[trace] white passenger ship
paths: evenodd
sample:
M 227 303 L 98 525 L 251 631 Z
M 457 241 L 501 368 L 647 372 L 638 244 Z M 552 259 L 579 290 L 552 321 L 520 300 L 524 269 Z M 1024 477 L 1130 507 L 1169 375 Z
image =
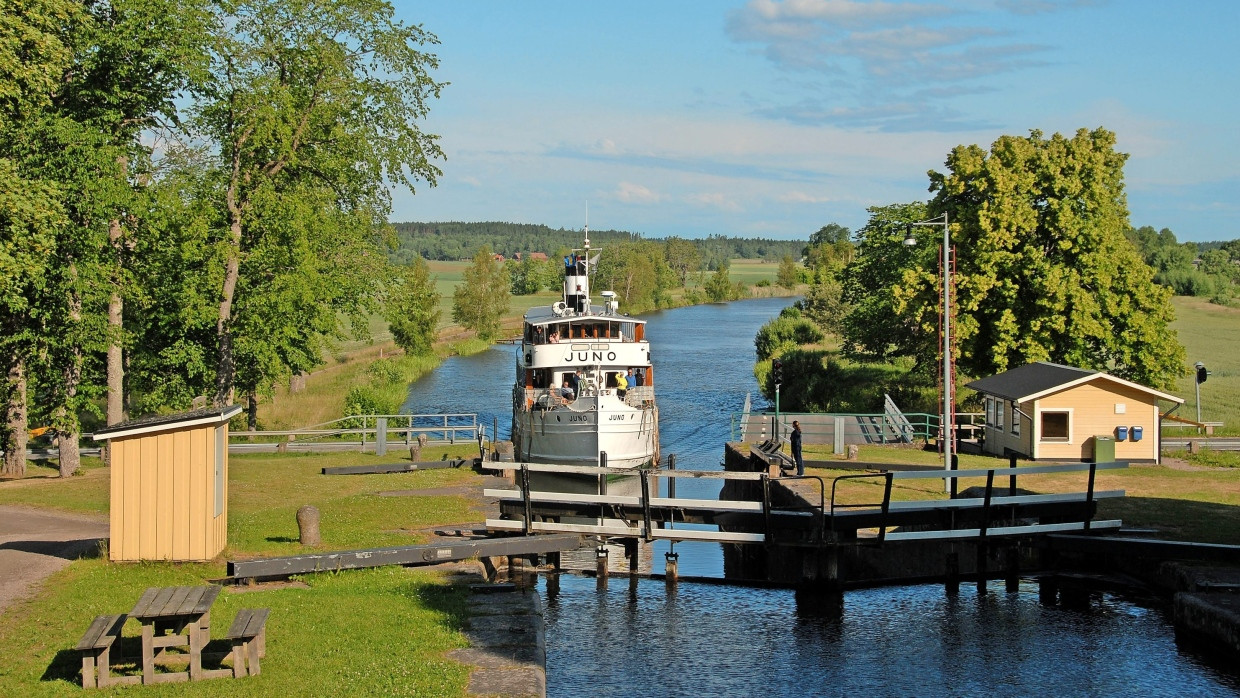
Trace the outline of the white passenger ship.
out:
M 603 291 L 601 306 L 591 303 L 589 280 L 600 251 L 592 259 L 588 236 L 582 248 L 564 258 L 563 299 L 549 306 L 532 308 L 524 317 L 523 335 L 516 362 L 516 381 L 513 394 L 512 440 L 517 461 L 569 465 L 599 465 L 601 454 L 606 454 L 606 466 L 633 469 L 659 461 L 658 409 L 655 400 L 655 376 L 645 335 L 645 321 L 620 314 L 615 292 Z

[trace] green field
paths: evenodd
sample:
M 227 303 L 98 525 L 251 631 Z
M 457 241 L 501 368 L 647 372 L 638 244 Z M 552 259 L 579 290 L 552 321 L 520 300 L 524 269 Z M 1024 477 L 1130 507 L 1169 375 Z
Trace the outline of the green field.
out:
M 1201 415 L 1204 422 L 1223 422 L 1226 426 L 1215 433 L 1240 434 L 1240 309 L 1214 305 L 1202 299 L 1190 297 L 1177 297 L 1173 300 L 1177 318 L 1173 326 L 1186 349 L 1189 368 L 1200 360 L 1212 374 L 1201 386 Z M 1185 399 L 1185 403 L 1175 414 L 1196 420 L 1195 378 L 1189 374 L 1180 379 L 1172 393 Z M 1179 433 L 1177 428 L 1169 428 L 1167 434 Z

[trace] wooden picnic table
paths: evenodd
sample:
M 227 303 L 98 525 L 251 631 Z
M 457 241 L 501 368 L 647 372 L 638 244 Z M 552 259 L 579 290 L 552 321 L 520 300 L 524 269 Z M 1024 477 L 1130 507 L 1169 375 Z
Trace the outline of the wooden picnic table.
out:
M 210 610 L 220 591 L 219 585 L 148 588 L 129 613 L 129 617 L 139 620 L 142 625 L 142 680 L 144 684 L 198 680 L 205 677 L 202 666 L 202 651 L 210 639 L 209 623 Z M 182 661 L 186 658 L 189 664 L 187 672 L 155 673 L 155 662 Z M 188 655 L 167 655 L 167 648 L 185 647 Z

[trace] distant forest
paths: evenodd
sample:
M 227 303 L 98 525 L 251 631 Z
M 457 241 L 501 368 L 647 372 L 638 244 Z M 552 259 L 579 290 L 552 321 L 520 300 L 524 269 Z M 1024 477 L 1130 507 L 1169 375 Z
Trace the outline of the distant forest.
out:
M 416 254 L 428 259 L 445 261 L 469 259 L 482 245 L 489 245 L 495 252 L 511 259 L 516 253 L 541 252 L 553 257 L 559 250 L 566 250 L 582 246 L 582 230 L 555 229 L 542 225 L 501 222 L 407 222 L 393 224 L 397 235 L 397 247 L 389 252 L 389 259 L 396 264 L 408 264 Z M 736 258 L 759 259 L 777 263 L 786 255 L 799 260 L 807 245 L 807 240 L 778 240 L 728 237 L 713 235 L 703 239 L 690 240 L 700 251 L 705 269 L 716 270 L 721 261 Z M 610 243 L 642 241 L 642 234 L 611 230 L 590 230 L 591 246 L 601 247 Z

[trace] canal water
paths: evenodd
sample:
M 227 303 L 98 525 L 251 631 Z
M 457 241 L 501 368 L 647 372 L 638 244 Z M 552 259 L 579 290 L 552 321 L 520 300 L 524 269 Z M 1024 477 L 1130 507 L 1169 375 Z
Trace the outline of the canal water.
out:
M 547 696 L 816 696 L 853 694 L 891 696 L 1026 695 L 1240 696 L 1240 669 L 1216 667 L 1176 645 L 1168 613 L 1153 600 L 1100 593 L 1084 610 L 1041 604 L 1035 583 L 1027 582 L 1010 594 L 998 582 L 984 595 L 968 584 L 953 598 L 935 584 L 847 592 L 842 614 L 826 612 L 791 591 L 685 582 L 669 589 L 662 581 L 614 578 L 601 590 L 594 579 L 567 574 L 537 582 L 547 610 Z M 749 392 L 757 409 L 765 406 L 752 371 L 756 330 L 790 303 L 788 299 L 757 299 L 722 305 L 696 306 L 645 315 L 656 371 L 663 453 L 675 453 L 680 468 L 721 469 L 722 445 L 729 438 L 732 415 L 740 411 Z M 438 370 L 413 384 L 402 411 L 476 413 L 484 426 L 498 421 L 500 438 L 508 438 L 516 348 L 501 345 L 477 356 L 449 358 Z M 680 575 L 722 578 L 722 554 L 718 544 L 677 543 Z M 677 495 L 708 498 L 718 495 L 717 483 L 681 481 Z M 669 543 L 659 541 L 653 557 L 658 570 Z

